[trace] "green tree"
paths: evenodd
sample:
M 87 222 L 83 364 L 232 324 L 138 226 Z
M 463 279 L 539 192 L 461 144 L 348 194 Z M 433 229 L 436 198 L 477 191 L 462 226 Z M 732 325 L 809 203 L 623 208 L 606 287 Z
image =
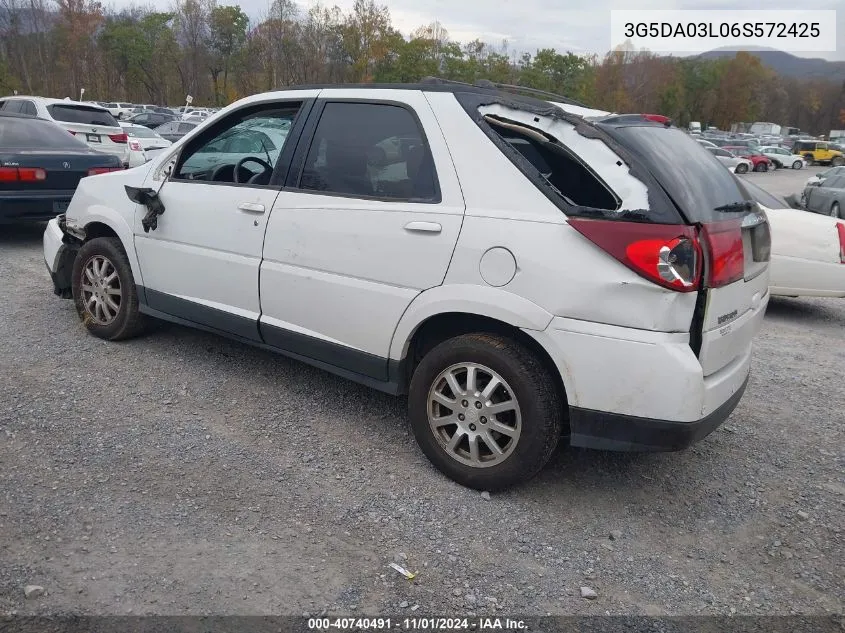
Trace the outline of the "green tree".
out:
M 212 6 L 209 16 L 209 48 L 213 54 L 211 63 L 209 67 L 214 88 L 214 97 L 216 106 L 221 103 L 221 93 L 219 89 L 219 77 L 221 70 L 223 75 L 222 92 L 222 101 L 229 102 L 228 81 L 232 58 L 241 50 L 246 41 L 249 22 L 248 16 L 236 5 Z

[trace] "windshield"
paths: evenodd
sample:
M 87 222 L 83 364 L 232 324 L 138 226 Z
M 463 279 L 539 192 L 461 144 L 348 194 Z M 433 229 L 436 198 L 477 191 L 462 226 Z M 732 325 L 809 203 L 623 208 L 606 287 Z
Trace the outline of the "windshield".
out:
M 714 212 L 714 208 L 745 200 L 747 196 L 741 189 L 733 175 L 713 155 L 679 129 L 659 126 L 622 126 L 607 130 L 623 144 L 639 156 L 690 222 L 725 220 L 724 213 Z
M 55 104 L 46 106 L 53 119 L 64 122 L 115 127 L 119 127 L 118 123 L 108 111 L 97 108 L 76 105 Z
M 45 120 L 14 117 L 0 117 L 0 149 L 16 149 L 20 148 L 37 149 L 63 149 L 74 150 L 87 149 L 87 145 L 55 124 Z

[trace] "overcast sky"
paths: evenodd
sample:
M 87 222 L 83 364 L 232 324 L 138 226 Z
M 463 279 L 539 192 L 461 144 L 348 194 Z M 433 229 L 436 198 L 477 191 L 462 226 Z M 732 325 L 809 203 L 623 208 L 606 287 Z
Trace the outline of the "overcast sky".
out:
M 821 57 L 832 60 L 845 60 L 845 7 L 841 0 L 709 0 L 637 0 L 633 2 L 622 0 L 381 0 L 389 8 L 394 25 L 407 35 L 417 27 L 437 20 L 446 28 L 452 39 L 465 42 L 478 38 L 497 45 L 506 39 L 511 50 L 530 51 L 544 47 L 556 48 L 559 52 L 591 53 L 606 54 L 610 45 L 610 9 L 697 9 L 701 10 L 752 9 L 756 6 L 766 6 L 760 12 L 760 21 L 770 21 L 777 9 L 840 9 L 837 13 L 837 53 L 793 53 L 805 57 Z M 217 0 L 222 4 L 239 4 L 253 20 L 266 14 L 269 0 Z M 172 0 L 140 0 L 141 4 L 167 10 L 172 4 Z M 322 5 L 337 5 L 346 12 L 355 0 L 323 0 Z M 130 4 L 131 0 L 106 0 L 105 4 L 112 4 L 118 7 Z M 311 0 L 297 0 L 302 8 L 310 6 Z

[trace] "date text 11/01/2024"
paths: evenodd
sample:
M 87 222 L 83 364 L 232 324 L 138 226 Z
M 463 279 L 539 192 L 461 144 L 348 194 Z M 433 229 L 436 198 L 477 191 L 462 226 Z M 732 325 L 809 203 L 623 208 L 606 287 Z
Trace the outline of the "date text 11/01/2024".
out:
M 309 618 L 307 624 L 308 630 L 319 631 L 344 630 L 353 631 L 376 630 L 440 631 L 457 630 L 480 631 L 520 631 L 529 628 L 524 620 L 507 618 L 488 617 L 468 618 L 431 617 L 393 618 Z

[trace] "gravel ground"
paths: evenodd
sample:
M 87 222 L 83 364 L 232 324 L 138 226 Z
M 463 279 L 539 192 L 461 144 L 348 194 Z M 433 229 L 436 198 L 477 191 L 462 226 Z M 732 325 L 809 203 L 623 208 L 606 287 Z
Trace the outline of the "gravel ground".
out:
M 757 344 L 750 389 L 726 424 L 694 448 L 681 453 L 630 455 L 561 448 L 543 474 L 526 486 L 487 498 L 450 482 L 432 468 L 417 449 L 405 421 L 405 403 L 278 356 L 178 326 L 163 325 L 141 339 L 114 345 L 86 335 L 69 302 L 53 296 L 42 258 L 39 227 L 3 229 L 0 246 L 0 338 L 0 613 L 177 614 L 607 614 L 827 614 L 844 612 L 845 457 L 842 424 L 845 407 L 845 300 L 773 300 Z M 411 583 L 388 566 L 393 560 L 419 575 Z M 25 599 L 25 585 L 40 585 L 45 594 Z M 594 590 L 595 599 L 582 598 L 582 586 Z

